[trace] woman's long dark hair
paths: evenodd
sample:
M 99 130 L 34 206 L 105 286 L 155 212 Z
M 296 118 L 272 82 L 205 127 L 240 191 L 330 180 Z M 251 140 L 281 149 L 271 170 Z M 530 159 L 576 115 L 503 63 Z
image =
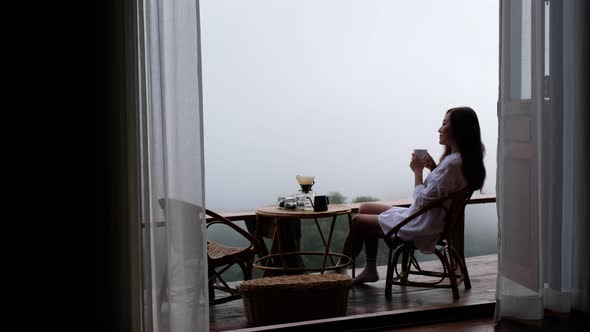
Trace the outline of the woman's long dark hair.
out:
M 486 171 L 483 162 L 483 156 L 485 152 L 485 148 L 481 140 L 481 135 L 479 123 L 477 116 L 474 110 L 469 107 L 457 107 L 447 110 L 450 115 L 450 122 L 452 134 L 459 149 L 462 159 L 462 170 L 472 192 L 482 188 L 486 175 Z M 445 146 L 445 150 L 441 158 L 441 161 L 452 152 L 450 146 Z

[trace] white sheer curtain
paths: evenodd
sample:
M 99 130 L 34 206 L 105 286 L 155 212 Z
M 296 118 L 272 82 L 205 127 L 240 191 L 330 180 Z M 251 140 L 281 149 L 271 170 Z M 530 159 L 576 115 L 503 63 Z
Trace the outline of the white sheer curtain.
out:
M 204 217 L 199 207 L 204 207 L 204 173 L 199 11 L 199 0 L 136 0 L 140 21 L 137 27 L 139 43 L 138 47 L 140 94 L 140 139 L 142 160 L 140 170 L 142 199 L 144 295 L 144 331 L 207 331 L 209 326 L 208 305 L 206 246 Z
M 545 309 L 560 312 L 580 311 L 590 313 L 589 262 L 587 256 L 590 233 L 588 207 L 587 171 L 584 166 L 588 160 L 587 138 L 588 100 L 585 96 L 588 90 L 588 79 L 581 74 L 588 61 L 583 54 L 587 36 L 584 27 L 584 21 L 589 19 L 582 0 L 558 1 L 525 0 L 519 1 L 501 0 L 500 79 L 498 161 L 497 191 L 498 195 L 499 236 L 498 243 L 499 268 L 496 295 L 496 319 L 511 318 L 530 320 L 542 319 Z

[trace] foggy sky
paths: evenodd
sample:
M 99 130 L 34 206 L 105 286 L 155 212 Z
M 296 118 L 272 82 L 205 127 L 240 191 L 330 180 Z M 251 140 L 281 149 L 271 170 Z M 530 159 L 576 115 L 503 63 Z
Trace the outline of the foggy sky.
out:
M 295 178 L 296 174 L 316 176 L 315 190 L 319 195 L 338 190 L 350 199 L 363 194 L 385 199 L 410 197 L 413 190 L 413 178 L 408 165 L 413 148 L 426 148 L 437 161 L 442 151 L 437 131 L 448 108 L 465 105 L 472 107 L 478 114 L 487 151 L 485 162 L 488 175 L 483 192 L 495 192 L 497 125 L 499 18 L 498 0 L 406 1 L 347 1 L 341 0 L 279 1 L 200 0 L 201 16 L 206 192 L 207 207 L 218 211 L 247 210 L 275 203 L 277 196 L 294 193 L 299 189 Z

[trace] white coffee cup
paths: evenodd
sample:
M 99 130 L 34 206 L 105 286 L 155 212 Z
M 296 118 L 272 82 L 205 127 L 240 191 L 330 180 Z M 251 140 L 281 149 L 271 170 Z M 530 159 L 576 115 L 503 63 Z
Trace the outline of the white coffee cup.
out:
M 422 159 L 426 157 L 427 155 L 427 149 L 414 149 L 414 154 L 418 159 Z

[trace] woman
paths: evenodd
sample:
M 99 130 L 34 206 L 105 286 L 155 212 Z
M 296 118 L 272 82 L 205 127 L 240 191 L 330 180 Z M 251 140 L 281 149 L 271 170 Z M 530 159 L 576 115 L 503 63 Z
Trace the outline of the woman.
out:
M 486 173 L 483 161 L 484 148 L 481 140 L 480 127 L 476 113 L 470 107 L 459 107 L 448 110 L 439 131 L 439 143 L 445 147 L 438 167 L 429 154 L 421 160 L 413 154 L 409 165 L 415 176 L 414 203 L 408 208 L 396 207 L 375 203 L 365 203 L 360 206 L 344 245 L 343 254 L 356 257 L 360 253 L 364 242 L 366 255 L 365 269 L 355 278 L 354 283 L 376 282 L 379 278 L 376 265 L 378 242 L 386 233 L 416 210 L 432 201 L 445 196 L 452 192 L 468 187 L 470 191 L 480 190 L 483 185 Z M 403 241 L 413 240 L 417 248 L 425 253 L 432 253 L 438 239 L 444 228 L 444 210 L 434 208 L 415 219 L 400 229 L 397 235 Z M 423 181 L 423 167 L 430 169 L 431 173 Z M 339 273 L 346 273 L 345 269 L 339 271 Z

